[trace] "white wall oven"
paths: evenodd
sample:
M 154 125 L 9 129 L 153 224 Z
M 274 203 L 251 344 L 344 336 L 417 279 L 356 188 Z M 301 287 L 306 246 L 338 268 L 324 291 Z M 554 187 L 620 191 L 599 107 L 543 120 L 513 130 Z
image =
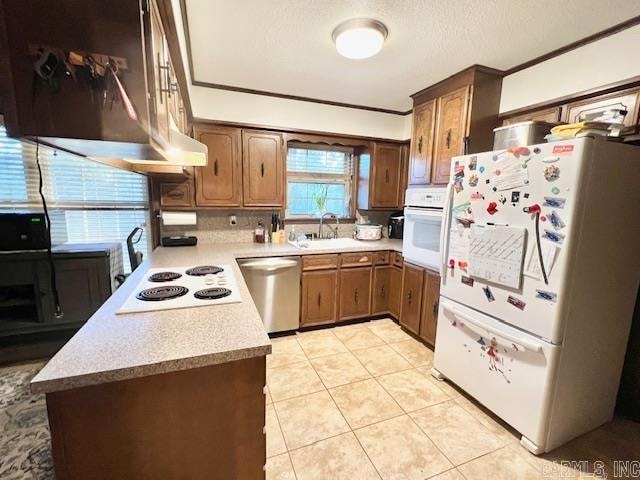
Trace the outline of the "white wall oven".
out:
M 446 188 L 437 187 L 427 187 L 425 188 L 409 188 L 406 193 L 406 205 L 404 210 L 405 222 L 403 245 L 403 252 L 404 260 L 410 263 L 440 271 L 440 258 L 441 228 L 443 216 L 443 210 L 447 192 Z

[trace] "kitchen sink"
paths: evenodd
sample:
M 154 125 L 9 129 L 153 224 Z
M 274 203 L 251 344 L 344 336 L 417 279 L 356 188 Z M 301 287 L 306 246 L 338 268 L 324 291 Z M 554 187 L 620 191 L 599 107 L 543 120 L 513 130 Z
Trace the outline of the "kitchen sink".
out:
M 318 239 L 289 242 L 292 245 L 302 250 L 325 250 L 349 248 L 360 248 L 363 246 L 363 242 L 349 238 L 339 238 L 337 239 Z

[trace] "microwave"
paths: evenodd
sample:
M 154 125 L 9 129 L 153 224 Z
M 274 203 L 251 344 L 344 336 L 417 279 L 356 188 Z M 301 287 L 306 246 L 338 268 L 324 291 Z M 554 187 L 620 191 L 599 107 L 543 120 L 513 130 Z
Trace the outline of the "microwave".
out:
M 44 213 L 16 212 L 0 212 L 0 231 L 3 233 L 0 236 L 0 251 L 42 250 L 47 249 L 48 245 L 48 238 Z

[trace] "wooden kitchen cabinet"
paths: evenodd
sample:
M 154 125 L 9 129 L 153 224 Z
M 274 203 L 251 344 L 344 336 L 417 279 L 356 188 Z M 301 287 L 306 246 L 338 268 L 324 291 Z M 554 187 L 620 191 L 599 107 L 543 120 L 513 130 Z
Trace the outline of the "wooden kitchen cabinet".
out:
M 553 107 L 516 116 L 505 119 L 502 123 L 504 125 L 508 125 L 521 122 L 530 121 L 542 121 L 552 123 L 559 122 L 562 109 L 561 107 Z
M 389 269 L 389 282 L 388 305 L 388 310 L 391 315 L 397 319 L 399 319 L 400 315 L 402 296 L 402 279 L 403 273 L 402 269 L 394 266 Z
M 636 88 L 590 98 L 568 103 L 565 108 L 562 120 L 568 123 L 576 123 L 584 120 L 584 115 L 604 112 L 613 109 L 626 109 L 628 113 L 625 117 L 624 122 L 624 126 L 630 126 L 638 124 L 639 120 L 640 89 Z
M 401 308 L 399 321 L 401 325 L 413 333 L 417 335 L 419 334 L 421 319 L 421 305 L 423 290 L 423 269 L 407 263 L 405 263 L 403 268 L 402 291 Z
M 243 170 L 243 203 L 245 207 L 282 207 L 284 198 L 285 169 L 284 154 L 284 135 L 280 133 L 252 130 L 242 130 Z
M 406 169 L 404 143 L 371 142 L 370 153 L 361 153 L 359 163 L 358 192 L 357 205 L 359 209 L 371 210 L 380 209 L 386 210 L 402 208 L 405 183 L 404 173 Z
M 432 158 L 436 115 L 436 101 L 435 99 L 414 107 L 413 118 L 412 136 L 408 174 L 408 179 L 407 181 L 409 185 L 420 185 L 429 183 Z
M 340 269 L 339 300 L 339 320 L 345 320 L 369 316 L 371 313 L 371 285 L 372 267 L 358 267 L 356 268 Z
M 440 274 L 425 269 L 424 276 L 424 288 L 422 300 L 422 308 L 419 335 L 423 340 L 433 346 L 435 345 L 435 339 L 436 333 L 439 301 L 440 281 Z
M 373 142 L 373 148 L 371 188 L 371 197 L 370 208 L 393 209 L 402 207 L 402 172 L 403 168 L 402 149 L 402 145 L 396 144 L 389 144 L 378 142 Z
M 302 287 L 301 312 L 300 325 L 304 326 L 333 323 L 337 320 L 337 302 L 338 280 L 338 270 L 320 270 L 316 271 L 302 271 Z
M 394 268 L 387 265 L 374 267 L 373 276 L 372 301 L 371 315 L 379 315 L 389 312 L 389 298 L 391 286 L 391 270 Z
M 464 145 L 467 140 L 468 107 L 470 92 L 470 87 L 463 87 L 443 96 L 438 99 L 438 114 L 436 127 L 431 184 L 446 184 L 449 179 L 451 158 L 465 153 Z
M 183 207 L 190 208 L 195 206 L 194 198 L 193 185 L 190 181 L 185 181 L 183 182 L 163 182 L 159 184 L 160 202 L 160 207 L 171 208 L 181 208 Z
M 196 139 L 206 145 L 208 149 L 208 162 L 207 166 L 195 168 L 196 206 L 215 207 L 241 207 L 243 202 L 242 195 L 242 154 L 241 149 L 242 135 L 240 129 L 226 127 L 202 125 L 195 128 Z
M 475 65 L 464 70 L 438 83 L 411 95 L 414 101 L 414 114 L 411 144 L 411 155 L 408 173 L 408 185 L 445 184 L 449 179 L 451 158 L 458 155 L 491 150 L 493 145 L 493 130 L 498 124 L 498 116 L 502 78 L 502 73 L 491 68 Z

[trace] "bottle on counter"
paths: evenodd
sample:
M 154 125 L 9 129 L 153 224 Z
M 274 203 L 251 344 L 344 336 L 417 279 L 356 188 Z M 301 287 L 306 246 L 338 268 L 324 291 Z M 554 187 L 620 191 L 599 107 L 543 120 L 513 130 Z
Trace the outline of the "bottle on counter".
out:
M 255 231 L 254 239 L 255 243 L 265 243 L 265 229 L 263 223 L 260 221 L 258 221 Z
M 296 238 L 295 225 L 293 225 L 290 231 L 288 238 L 289 241 L 294 242 L 296 241 Z

